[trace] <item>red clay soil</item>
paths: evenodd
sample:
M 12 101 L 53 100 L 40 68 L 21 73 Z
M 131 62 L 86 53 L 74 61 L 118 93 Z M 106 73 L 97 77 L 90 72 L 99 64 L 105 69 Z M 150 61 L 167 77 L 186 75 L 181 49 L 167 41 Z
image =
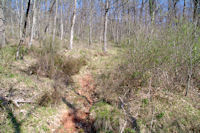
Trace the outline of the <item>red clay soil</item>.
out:
M 93 102 L 92 94 L 94 93 L 96 87 L 95 87 L 93 78 L 92 77 L 90 74 L 86 74 L 85 76 L 79 79 L 79 82 L 81 89 L 79 89 L 78 93 L 81 95 L 86 97 L 90 103 L 91 105 Z
M 78 94 L 86 98 L 89 103 L 87 105 L 83 103 L 85 107 L 86 105 L 87 110 L 77 109 L 73 109 L 63 114 L 62 120 L 61 121 L 62 125 L 62 129 L 57 130 L 56 132 L 63 133 L 73 133 L 80 132 L 81 130 L 85 132 L 91 132 L 91 131 L 87 129 L 91 128 L 92 122 L 93 121 L 89 119 L 89 110 L 91 107 L 94 101 L 92 97 L 93 93 L 94 93 L 95 89 L 94 81 L 91 75 L 89 74 L 87 74 L 85 75 L 79 79 L 80 90 L 79 88 L 78 93 Z M 82 101 L 77 101 L 80 102 L 84 102 Z

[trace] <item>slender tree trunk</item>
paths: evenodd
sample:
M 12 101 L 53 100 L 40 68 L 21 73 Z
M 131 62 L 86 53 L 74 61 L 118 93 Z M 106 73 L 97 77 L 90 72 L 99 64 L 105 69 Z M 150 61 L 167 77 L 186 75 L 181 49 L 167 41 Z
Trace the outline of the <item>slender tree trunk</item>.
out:
M 24 12 L 23 5 L 24 1 L 22 0 L 21 0 L 21 4 L 20 11 L 21 9 L 20 22 L 20 38 L 22 38 L 22 34 L 23 30 L 22 32 L 23 28 L 23 18 Z
M 14 25 L 13 20 L 13 16 L 11 14 L 11 29 L 12 37 L 14 34 Z
M 74 7 L 71 21 L 71 26 L 70 39 L 70 44 L 69 48 L 72 49 L 73 49 L 73 44 L 74 32 L 74 28 L 76 17 L 76 6 L 77 2 L 76 4 L 77 0 L 74 0 Z
M 54 44 L 56 33 L 56 26 L 57 20 L 57 16 L 58 12 L 57 14 L 58 6 L 58 0 L 55 0 L 56 4 L 55 2 L 56 6 L 54 20 L 53 33 L 53 37 L 52 46 Z
M 4 17 L 3 10 L 2 1 L 0 1 L 0 48 L 4 46 L 5 46 L 5 29 L 4 20 L 5 22 Z
M 92 43 L 92 27 L 93 15 L 92 17 L 93 13 L 93 0 L 90 0 L 91 6 L 90 5 L 90 10 L 89 19 L 90 17 L 89 22 L 89 45 L 93 44 Z
M 140 9 L 140 23 L 142 21 L 143 15 L 144 2 L 144 0 L 142 0 L 141 6 Z
M 109 0 L 106 0 L 105 7 L 104 21 L 104 25 L 103 38 L 104 42 L 103 51 L 106 52 L 107 52 L 107 24 L 108 18 L 109 4 Z
M 64 4 L 63 0 L 61 0 L 61 4 L 60 15 L 61 19 L 60 20 L 61 25 L 60 26 L 61 34 L 60 35 L 60 39 L 63 40 L 64 30 L 63 17 L 63 4 Z
M 176 10 L 177 1 L 175 0 L 173 2 L 173 10 L 175 20 L 177 17 L 177 8 Z
M 186 5 L 186 0 L 184 0 L 183 11 L 183 19 L 185 19 L 185 15 Z
M 34 0 L 33 5 L 33 17 L 32 21 L 34 21 L 32 23 L 31 32 L 29 44 L 29 47 L 33 46 L 32 45 L 33 38 L 35 33 L 34 34 L 35 30 L 36 26 L 35 28 L 36 22 L 37 9 L 36 2 L 38 0 Z
M 49 23 L 50 19 L 50 14 L 52 13 L 54 5 L 55 5 L 56 1 L 57 0 L 52 0 L 50 6 L 50 7 L 47 14 L 46 19 L 47 21 L 44 32 L 46 34 L 48 31 L 49 30 L 49 26 L 50 22 Z M 45 7 L 47 7 L 47 0 L 46 3 Z
M 11 12 L 9 16 L 10 16 L 10 23 L 11 21 L 10 25 L 11 35 L 13 38 L 14 33 L 14 29 L 13 20 L 13 16 Z M 8 8 L 9 7 L 11 10 L 12 8 L 12 0 L 11 2 L 10 0 Z
M 194 5 L 193 10 L 193 22 L 196 22 L 197 18 L 197 13 L 198 15 L 197 11 L 198 13 L 198 6 L 199 0 L 193 0 Z
M 151 19 L 151 22 L 154 23 L 155 15 L 156 1 L 154 0 L 149 0 L 149 11 Z
M 18 17 L 18 21 L 19 27 L 20 29 L 21 21 L 21 15 L 19 7 L 18 0 L 16 0 L 16 6 Z
M 133 6 L 134 18 L 134 24 L 136 24 L 137 20 L 137 14 L 136 5 L 136 1 L 133 1 Z
M 130 18 L 130 8 L 128 6 L 128 44 L 130 44 L 130 29 L 131 31 L 130 27 L 131 29 Z M 135 23 L 133 24 L 136 24 L 136 19 L 135 21 L 136 17 L 135 16 L 137 15 L 134 16 L 134 21 Z M 134 4 L 134 6 L 135 6 L 135 5 Z
M 200 27 L 200 0 L 198 3 L 198 13 L 197 22 L 197 26 Z
M 16 59 L 24 58 L 23 57 L 22 53 L 20 53 L 21 46 L 24 42 L 26 34 L 26 30 L 27 24 L 29 13 L 31 2 L 31 0 L 29 0 L 28 3 L 28 4 L 25 17 L 24 22 L 24 24 L 22 36 L 20 39 L 20 42 L 19 42 L 16 54 Z
M 47 3 L 47 0 L 45 0 L 45 27 L 44 31 L 45 35 L 47 31 L 48 33 L 48 27 L 49 15 Z

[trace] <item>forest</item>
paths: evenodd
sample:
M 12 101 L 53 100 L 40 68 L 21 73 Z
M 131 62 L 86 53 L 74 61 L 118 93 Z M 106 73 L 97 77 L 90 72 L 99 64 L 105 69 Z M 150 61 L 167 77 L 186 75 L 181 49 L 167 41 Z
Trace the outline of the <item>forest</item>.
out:
M 200 133 L 200 0 L 0 0 L 0 133 Z

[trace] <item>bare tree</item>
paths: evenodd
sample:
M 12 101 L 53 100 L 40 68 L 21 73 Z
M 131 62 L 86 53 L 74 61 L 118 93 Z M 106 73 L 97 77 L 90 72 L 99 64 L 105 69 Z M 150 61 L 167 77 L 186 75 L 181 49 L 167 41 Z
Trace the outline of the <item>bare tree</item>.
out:
M 23 7 L 24 1 L 22 0 L 21 1 L 20 5 L 21 3 L 20 7 L 21 5 L 20 10 L 21 10 L 20 14 L 21 12 L 20 19 L 20 38 L 22 38 L 22 33 L 23 35 L 22 31 L 23 33 L 22 29 L 23 31 L 22 26 L 23 28 L 23 23 L 24 9 Z
M 50 7 L 46 16 L 47 21 L 46 24 L 44 31 L 45 35 L 46 34 L 49 28 L 50 21 L 49 23 L 50 19 L 50 16 L 53 11 L 53 8 L 56 2 L 55 0 L 51 0 L 51 2 Z M 47 2 L 46 0 L 45 7 L 47 11 Z
M 92 28 L 93 14 L 93 7 L 94 1 L 92 0 L 90 0 L 90 6 L 89 19 L 89 45 L 91 45 L 92 41 Z
M 183 11 L 183 18 L 185 18 L 185 14 L 186 6 L 186 0 L 184 0 Z
M 72 49 L 73 49 L 73 44 L 74 32 L 74 28 L 76 17 L 76 6 L 77 2 L 76 4 L 77 0 L 74 0 L 74 7 L 72 16 L 71 20 L 71 24 L 70 37 L 70 44 L 69 48 Z
M 155 0 L 149 0 L 149 11 L 151 19 L 151 22 L 154 23 L 155 16 L 156 2 Z
M 5 22 L 4 17 L 3 10 L 2 1 L 0 1 L 0 48 L 4 46 L 5 44 L 5 31 L 4 20 Z
M 197 23 L 198 19 L 198 15 L 200 14 L 199 12 L 200 12 L 199 10 L 200 10 L 200 8 L 199 4 L 200 6 L 200 0 L 193 0 L 194 7 L 193 12 L 193 22 Z M 199 7 L 198 9 L 198 5 L 199 6 Z
M 64 29 L 63 18 L 63 4 L 64 4 L 63 0 L 61 0 L 61 1 L 60 5 L 61 3 L 60 11 L 60 31 L 61 29 L 60 39 L 63 40 Z
M 177 16 L 177 11 L 176 7 L 178 2 L 180 1 L 178 0 L 173 0 L 173 15 L 176 20 Z
M 108 18 L 109 4 L 109 0 L 106 0 L 105 4 L 105 8 L 104 19 L 104 23 L 103 36 L 104 43 L 103 50 L 105 52 L 107 52 L 107 28 Z
M 143 15 L 144 2 L 144 0 L 142 0 L 140 10 L 140 21 L 142 21 Z
M 22 53 L 20 53 L 21 46 L 24 42 L 26 34 L 26 30 L 27 24 L 29 13 L 31 2 L 31 0 L 29 0 L 28 3 L 28 4 L 25 17 L 24 20 L 24 24 L 22 36 L 20 39 L 20 42 L 19 42 L 16 54 L 16 59 L 24 58 L 23 57 Z
M 200 25 L 200 0 L 198 3 L 198 11 L 197 24 L 198 28 Z
M 32 0 L 33 2 L 33 16 L 32 23 L 31 32 L 29 44 L 29 47 L 31 47 L 34 35 L 35 31 L 36 26 L 35 28 L 36 24 L 36 20 L 37 10 L 36 1 L 38 0 Z
M 57 17 L 58 4 L 58 0 L 55 0 L 56 4 L 55 14 L 54 19 L 53 33 L 53 37 L 52 46 L 55 40 L 56 33 L 56 29 Z

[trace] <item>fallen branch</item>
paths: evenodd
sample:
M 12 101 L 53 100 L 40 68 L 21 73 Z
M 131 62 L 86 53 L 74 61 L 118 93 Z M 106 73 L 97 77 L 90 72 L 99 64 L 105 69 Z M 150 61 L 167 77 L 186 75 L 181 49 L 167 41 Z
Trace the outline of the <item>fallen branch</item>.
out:
M 0 101 L 3 101 L 3 104 L 6 104 L 10 103 L 14 104 L 17 108 L 19 108 L 19 104 L 22 103 L 32 103 L 32 104 L 36 102 L 31 101 L 27 101 L 19 99 L 17 100 L 15 100 L 8 98 L 0 96 Z

